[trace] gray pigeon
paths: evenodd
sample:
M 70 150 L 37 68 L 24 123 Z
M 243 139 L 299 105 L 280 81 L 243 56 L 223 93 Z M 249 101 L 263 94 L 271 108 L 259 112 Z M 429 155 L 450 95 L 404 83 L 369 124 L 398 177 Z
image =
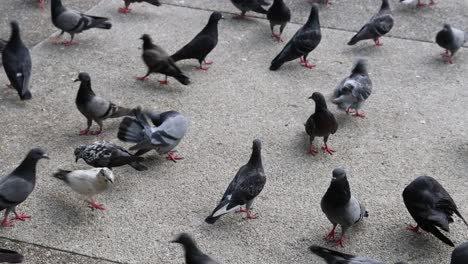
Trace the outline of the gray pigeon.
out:
M 12 88 L 16 89 L 19 95 L 21 100 L 30 100 L 32 96 L 29 90 L 29 82 L 30 84 L 32 66 L 30 53 L 28 48 L 24 44 L 21 39 L 19 26 L 16 21 L 11 21 L 11 35 L 9 40 L 4 47 L 2 53 L 2 60 L 3 66 Z
M 338 124 L 333 114 L 328 110 L 326 102 L 324 96 L 318 92 L 314 92 L 309 99 L 313 99 L 315 103 L 315 112 L 308 119 L 305 124 L 305 130 L 309 137 L 310 146 L 309 150 L 310 154 L 314 155 L 318 152 L 313 148 L 312 144 L 315 137 L 324 137 L 324 145 L 322 149 L 331 155 L 336 152 L 327 145 L 328 137 L 332 134 L 336 133 L 338 128 Z
M 10 174 L 0 178 L 0 211 L 6 209 L 4 217 L 1 223 L 2 226 L 13 226 L 12 222 L 8 220 L 8 216 L 11 211 L 16 215 L 12 220 L 19 220 L 23 221 L 31 217 L 15 211 L 16 206 L 24 202 L 34 189 L 36 181 L 36 166 L 38 161 L 43 158 L 50 159 L 43 150 L 38 148 L 33 148 L 27 155 L 18 167 Z
M 452 27 L 448 24 L 444 24 L 443 29 L 437 33 L 436 38 L 436 43 L 447 51 L 441 54 L 443 57 L 447 57 L 446 63 L 453 63 L 453 57 L 456 52 L 462 47 L 462 45 L 468 41 L 468 33 L 456 28 Z
M 147 170 L 147 167 L 139 163 L 145 159 L 131 154 L 126 149 L 122 147 L 106 141 L 97 141 L 87 145 L 83 144 L 77 147 L 74 152 L 75 157 L 77 162 L 81 158 L 88 164 L 94 167 L 106 167 L 110 169 L 121 166 L 128 165 L 139 171 Z
M 24 260 L 24 256 L 21 254 L 15 251 L 4 249 L 0 249 L 0 263 L 22 263 Z
M 267 15 L 267 17 L 268 21 L 269 19 L 272 36 L 273 37 L 279 42 L 283 42 L 283 39 L 281 37 L 283 31 L 288 22 L 290 21 L 291 17 L 291 12 L 290 10 L 284 2 L 283 0 L 274 0 L 273 4 L 272 5 L 269 9 Z M 279 34 L 274 33 L 274 27 L 276 26 L 279 25 L 280 27 Z
M 231 0 L 232 4 L 241 11 L 241 14 L 234 18 L 244 18 L 246 12 L 253 11 L 262 14 L 267 14 L 267 10 L 266 10 L 261 6 L 266 6 L 270 4 L 264 0 Z
M 366 257 L 350 255 L 322 247 L 313 245 L 309 249 L 315 254 L 325 260 L 326 263 L 331 264 L 385 264 L 384 262 L 373 259 Z M 405 264 L 405 262 L 398 262 L 394 264 Z
M 451 260 L 450 264 L 466 264 L 466 263 L 468 259 L 468 242 L 464 242 L 455 248 L 452 253 Z
M 321 32 L 320 27 L 318 6 L 313 3 L 309 17 L 307 21 L 304 26 L 300 28 L 285 46 L 281 52 L 275 57 L 271 63 L 270 70 L 274 71 L 278 69 L 286 62 L 294 60 L 300 58 L 300 63 L 306 67 L 311 69 L 314 65 L 309 63 L 307 59 L 309 53 L 315 49 L 319 44 L 321 40 Z
M 348 43 L 348 45 L 353 45 L 362 40 L 372 39 L 377 46 L 381 46 L 384 44 L 378 39 L 388 33 L 392 29 L 394 22 L 392 14 L 388 0 L 382 0 L 382 4 L 380 9 L 378 13 L 371 18 L 352 38 Z
M 251 207 L 255 199 L 261 192 L 266 182 L 266 177 L 264 173 L 261 156 L 261 141 L 257 139 L 253 141 L 252 153 L 249 162 L 240 168 L 236 175 L 229 185 L 221 200 L 214 210 L 211 215 L 206 218 L 205 222 L 209 224 L 213 224 L 223 215 L 240 208 L 240 212 L 246 212 L 246 217 L 249 219 L 254 219 L 258 216 L 251 214 Z M 245 209 L 241 208 L 245 205 Z
M 73 40 L 75 35 L 89 29 L 94 28 L 107 29 L 111 29 L 112 25 L 108 20 L 108 18 L 86 15 L 80 12 L 63 6 L 61 0 L 52 0 L 51 4 L 52 20 L 54 26 L 61 30 L 62 30 L 60 34 L 52 39 L 58 41 L 65 32 L 69 33 L 71 37 L 70 41 L 64 42 L 63 45 L 70 45 L 74 44 Z
M 439 228 L 449 233 L 449 224 L 454 222 L 452 216 L 454 213 L 463 220 L 464 224 L 468 226 L 468 224 L 459 212 L 455 203 L 447 191 L 434 178 L 427 176 L 419 176 L 405 188 L 402 195 L 406 207 L 417 224 L 416 226 L 409 226 L 408 229 L 415 232 L 419 232 L 419 228 L 431 233 L 447 245 L 454 247 L 453 242 L 442 233 Z
M 176 62 L 181 60 L 190 59 L 197 59 L 199 63 L 199 69 L 203 70 L 207 70 L 209 69 L 202 64 L 211 64 L 214 62 L 206 60 L 207 55 L 217 46 L 218 40 L 218 23 L 223 17 L 220 12 L 213 12 L 210 16 L 209 20 L 207 24 L 200 33 L 199 33 L 187 44 L 174 54 L 170 57 Z
M 129 7 L 131 3 L 137 3 L 145 2 L 155 6 L 161 6 L 161 4 L 159 0 L 124 0 L 125 6 L 120 8 L 119 7 L 119 12 L 122 13 L 128 13 L 132 10 Z
M 110 118 L 116 118 L 129 115 L 133 115 L 135 110 L 118 106 L 111 102 L 95 94 L 91 87 L 91 80 L 89 74 L 85 72 L 81 72 L 75 82 L 81 81 L 75 102 L 78 109 L 87 119 L 87 128 L 80 131 L 80 135 L 86 135 L 91 134 L 98 135 L 102 132 L 103 120 Z M 93 119 L 99 126 L 99 130 L 95 131 L 90 131 Z
M 179 235 L 178 236 L 175 240 L 171 241 L 173 243 L 177 243 L 181 244 L 184 248 L 185 254 L 185 263 L 188 264 L 219 264 L 219 263 L 215 261 L 207 255 L 202 252 L 198 247 L 196 243 L 190 235 L 186 233 L 183 233 Z
M 151 111 L 152 112 L 143 113 L 138 109 L 135 114 L 136 119 L 130 118 L 128 117 L 124 118 L 119 127 L 118 138 L 125 142 L 138 143 L 129 149 L 138 151 L 134 155 L 139 156 L 153 149 L 157 151 L 160 154 L 167 154 L 166 158 L 175 162 L 184 158 L 173 155 L 175 151 L 174 149 L 180 142 L 186 133 L 188 124 L 186 118 L 178 112 L 174 111 L 170 111 L 159 113 Z M 146 117 L 148 117 L 155 126 L 151 126 Z
M 372 91 L 372 83 L 369 77 L 367 70 L 367 62 L 363 59 L 359 59 L 354 65 L 350 75 L 342 80 L 339 85 L 335 89 L 332 98 L 332 103 L 336 104 L 338 108 L 347 112 L 348 114 L 351 110 L 355 110 L 354 116 L 365 117 L 364 113 L 359 111 L 362 105 L 365 101 L 370 95 Z
M 349 183 L 346 176 L 346 172 L 342 168 L 333 169 L 333 176 L 329 187 L 321 201 L 321 208 L 329 220 L 333 224 L 333 228 L 326 238 L 329 240 L 334 240 L 335 236 L 335 230 L 338 224 L 341 226 L 341 237 L 335 242 L 343 248 L 344 236 L 347 230 L 353 225 L 363 219 L 363 217 L 368 217 L 368 213 L 360 202 L 353 196 L 351 194 Z
M 167 76 L 171 76 L 175 78 L 184 85 L 188 85 L 190 82 L 189 78 L 180 70 L 172 58 L 159 46 L 154 44 L 150 36 L 144 33 L 140 39 L 144 40 L 143 41 L 143 49 L 142 58 L 148 68 L 146 75 L 136 78 L 142 81 L 146 80 L 151 73 L 160 73 L 165 75 L 165 80 L 158 81 L 162 84 L 168 84 Z

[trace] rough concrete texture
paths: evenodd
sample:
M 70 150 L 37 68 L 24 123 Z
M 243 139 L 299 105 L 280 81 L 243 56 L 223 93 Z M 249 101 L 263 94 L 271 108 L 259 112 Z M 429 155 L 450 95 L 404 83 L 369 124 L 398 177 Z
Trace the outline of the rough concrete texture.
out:
M 211 12 L 190 8 L 165 5 L 160 8 L 136 3 L 128 16 L 117 13 L 121 0 L 99 2 L 89 13 L 111 17 L 114 25 L 112 30 L 92 30 L 77 36 L 78 45 L 67 47 L 46 40 L 33 49 L 34 74 L 32 83 L 33 101 L 20 103 L 14 91 L 0 91 L 1 174 L 9 173 L 32 146 L 41 146 L 47 150 L 52 160 L 39 162 L 36 191 L 17 210 L 33 215 L 32 219 L 0 230 L 1 236 L 90 256 L 128 263 L 182 263 L 183 252 L 180 246 L 168 243 L 180 232 L 190 232 L 204 251 L 223 263 L 321 263 L 307 250 L 311 243 L 335 248 L 323 239 L 331 227 L 318 205 L 329 184 L 332 169 L 339 166 L 347 167 L 352 191 L 368 208 L 370 217 L 349 231 L 343 251 L 370 256 L 389 262 L 403 260 L 413 263 L 448 263 L 452 249 L 427 233 L 415 234 L 406 230 L 406 224 L 414 223 L 404 206 L 401 195 L 405 186 L 417 176 L 426 174 L 436 177 L 452 195 L 464 215 L 468 216 L 466 172 L 468 168 L 467 122 L 466 118 L 468 51 L 465 47 L 456 54 L 454 65 L 446 65 L 438 55 L 442 50 L 434 43 L 396 38 L 383 38 L 384 47 L 376 47 L 367 41 L 350 48 L 345 44 L 354 33 L 341 30 L 323 29 L 322 44 L 308 56 L 317 67 L 312 70 L 301 67 L 297 61 L 288 63 L 275 73 L 268 70 L 271 60 L 284 46 L 271 40 L 268 23 L 265 19 L 234 20 L 228 15 L 220 24 L 220 42 L 209 58 L 215 62 L 207 72 L 198 70 L 196 61 L 183 61 L 178 64 L 192 78 L 191 86 L 183 86 L 170 78 L 170 85 L 159 85 L 156 74 L 143 83 L 133 78 L 147 71 L 140 57 L 141 35 L 146 32 L 171 54 L 189 41 L 205 24 Z M 90 72 L 95 92 L 125 106 L 141 106 L 162 110 L 178 110 L 190 119 L 189 132 L 178 148 L 179 154 L 187 158 L 175 164 L 151 152 L 144 163 L 151 169 L 145 172 L 138 172 L 129 167 L 114 168 L 117 181 L 111 191 L 96 198 L 109 209 L 103 212 L 91 211 L 78 196 L 51 175 L 57 168 L 72 169 L 89 168 L 84 162 L 74 163 L 73 149 L 78 145 L 104 139 L 126 146 L 116 138 L 119 120 L 106 121 L 103 136 L 78 137 L 78 131 L 86 126 L 86 121 L 75 108 L 74 102 L 78 84 L 72 82 L 80 71 Z M 303 124 L 313 111 L 314 103 L 306 98 L 316 91 L 329 95 L 338 82 L 347 75 L 356 56 L 369 59 L 371 77 L 374 83 L 374 92 L 363 109 L 369 116 L 364 119 L 352 118 L 330 106 L 339 121 L 339 131 L 329 139 L 329 145 L 337 151 L 333 156 L 321 152 L 313 158 L 307 153 L 308 141 Z M 239 167 L 247 162 L 251 151 L 251 141 L 257 137 L 263 139 L 263 158 L 268 181 L 254 206 L 260 218 L 247 222 L 238 213 L 225 216 L 214 225 L 207 225 L 203 220 L 212 210 Z M 468 239 L 468 229 L 456 218 L 449 235 L 458 245 Z M 285 30 L 285 39 L 293 35 L 300 25 L 291 23 Z M 443 8 L 451 1 L 441 1 L 431 12 L 449 12 Z M 342 1 L 336 0 L 332 8 L 338 9 Z M 7 83 L 6 76 L 1 74 L 0 83 Z M 318 138 L 314 144 L 319 147 L 322 143 Z M 408 34 L 419 31 L 415 26 Z

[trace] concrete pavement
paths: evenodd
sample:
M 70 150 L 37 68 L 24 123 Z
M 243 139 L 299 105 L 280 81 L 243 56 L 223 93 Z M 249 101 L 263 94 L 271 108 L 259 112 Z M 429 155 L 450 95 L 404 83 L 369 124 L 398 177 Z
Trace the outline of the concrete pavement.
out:
M 468 153 L 466 107 L 467 93 L 468 48 L 461 49 L 453 65 L 445 65 L 439 56 L 441 49 L 421 32 L 437 32 L 435 24 L 423 24 L 424 30 L 412 29 L 397 38 L 383 38 L 384 47 L 374 47 L 370 41 L 350 47 L 345 44 L 354 33 L 348 31 L 370 16 L 356 15 L 356 20 L 338 29 L 323 28 L 322 44 L 308 56 L 317 68 L 308 71 L 296 62 L 286 63 L 277 73 L 268 70 L 271 60 L 283 47 L 271 40 L 268 23 L 265 19 L 232 20 L 229 15 L 220 24 L 220 42 L 209 58 L 215 62 L 207 72 L 196 70 L 196 61 L 183 61 L 178 64 L 192 79 L 191 86 L 182 86 L 171 78 L 169 86 L 159 85 L 156 74 L 143 84 L 133 78 L 147 70 L 140 59 L 141 34 L 147 33 L 170 54 L 184 45 L 205 25 L 210 13 L 204 8 L 235 12 L 228 1 L 212 6 L 200 0 L 156 7 L 136 4 L 128 16 L 117 13 L 121 0 L 99 2 L 89 13 L 111 17 L 113 30 L 93 30 L 77 36 L 78 46 L 64 47 L 46 40 L 33 48 L 32 102 L 19 102 L 16 93 L 0 90 L 1 174 L 9 173 L 32 146 L 41 146 L 47 150 L 52 160 L 39 163 L 37 186 L 31 197 L 17 209 L 33 215 L 32 219 L 1 230 L 0 236 L 101 259 L 127 263 L 182 263 L 182 248 L 168 242 L 181 232 L 191 233 L 204 251 L 223 263 L 320 263 L 306 249 L 312 244 L 335 247 L 322 240 L 331 226 L 321 212 L 319 202 L 329 184 L 332 168 L 343 166 L 350 170 L 349 178 L 352 192 L 363 201 L 371 216 L 349 232 L 343 251 L 375 257 L 387 262 L 403 260 L 413 263 L 448 263 L 451 249 L 428 234 L 415 235 L 404 228 L 413 221 L 402 204 L 401 191 L 417 175 L 426 174 L 436 177 L 452 195 L 464 215 L 468 216 L 466 171 Z M 104 139 L 126 146 L 116 139 L 119 120 L 105 121 L 105 135 L 98 137 L 79 137 L 77 131 L 87 123 L 75 108 L 74 101 L 78 85 L 72 82 L 80 71 L 89 71 L 95 92 L 125 106 L 141 106 L 162 110 L 179 110 L 190 119 L 189 133 L 177 149 L 186 159 L 175 164 L 151 153 L 145 163 L 151 169 L 142 173 L 127 167 L 114 168 L 117 179 L 113 190 L 96 198 L 109 209 L 103 212 L 90 211 L 78 196 L 50 175 L 58 168 L 71 169 L 88 168 L 83 162 L 74 163 L 73 150 L 79 144 Z M 321 153 L 314 158 L 307 154 L 307 141 L 303 124 L 315 107 L 308 98 L 315 90 L 329 95 L 338 82 L 347 75 L 354 60 L 358 55 L 369 59 L 371 77 L 375 88 L 363 110 L 369 115 L 366 119 L 354 119 L 330 106 L 341 125 L 337 133 L 328 142 L 338 152 L 333 156 Z M 211 227 L 203 221 L 213 208 L 239 167 L 249 160 L 251 141 L 256 137 L 263 139 L 263 156 L 268 182 L 254 207 L 260 218 L 252 221 L 242 220 L 240 215 L 227 215 Z M 363 7 L 336 0 L 331 9 L 321 9 L 322 24 L 327 26 L 326 17 L 339 18 L 341 3 L 359 14 L 375 9 L 375 5 Z M 451 227 L 450 237 L 458 244 L 468 240 L 467 228 L 457 219 Z M 310 6 L 306 1 L 294 5 L 294 14 L 307 14 Z M 453 6 L 441 1 L 431 12 L 449 13 Z M 283 37 L 288 40 L 301 25 L 289 24 Z M 406 32 L 397 24 L 394 33 Z M 0 74 L 0 83 L 6 83 L 6 75 Z M 315 146 L 321 146 L 321 141 L 316 139 Z M 464 17 L 454 16 L 456 22 Z

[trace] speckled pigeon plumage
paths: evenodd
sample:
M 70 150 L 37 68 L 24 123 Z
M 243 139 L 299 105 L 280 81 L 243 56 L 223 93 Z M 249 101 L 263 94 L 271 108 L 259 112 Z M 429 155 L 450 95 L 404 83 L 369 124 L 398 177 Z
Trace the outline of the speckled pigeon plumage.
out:
M 468 33 L 456 28 L 452 27 L 448 24 L 444 24 L 443 29 L 438 32 L 436 36 L 436 43 L 441 47 L 445 49 L 445 52 L 440 55 L 447 57 L 446 63 L 453 63 L 453 57 L 456 52 L 468 41 Z

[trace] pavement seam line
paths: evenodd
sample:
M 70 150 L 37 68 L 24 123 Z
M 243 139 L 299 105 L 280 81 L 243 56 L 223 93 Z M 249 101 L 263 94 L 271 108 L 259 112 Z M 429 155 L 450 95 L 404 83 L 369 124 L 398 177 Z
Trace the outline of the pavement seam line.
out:
M 63 253 L 71 254 L 72 255 L 90 258 L 96 260 L 106 261 L 109 262 L 119 264 L 124 264 L 127 262 L 120 262 L 113 260 L 108 259 L 99 257 L 91 256 L 84 254 L 67 250 L 62 249 L 49 246 L 47 246 L 31 242 L 24 241 L 7 237 L 1 236 L 0 235 L 0 239 L 4 239 L 15 243 L 20 243 L 29 245 L 46 249 L 51 250 L 57 251 Z
M 234 15 L 238 15 L 236 13 L 211 9 L 191 6 L 187 6 L 179 4 L 169 3 L 163 3 L 166 5 L 178 7 L 191 9 L 204 11 L 215 12 L 220 12 L 224 14 Z M 426 40 L 410 38 L 390 35 L 387 35 L 383 37 L 403 40 L 412 41 L 425 43 L 436 44 L 435 42 Z M 325 29 L 338 31 L 342 32 L 357 33 L 357 31 L 355 31 L 347 29 L 334 27 L 326 27 L 321 25 L 321 29 Z M 247 17 L 251 18 L 263 20 L 267 20 L 266 18 L 255 15 L 250 15 Z M 303 23 L 293 22 L 287 22 L 290 24 L 296 25 L 303 26 Z M 464 46 L 460 47 L 463 48 L 468 48 L 468 47 Z

